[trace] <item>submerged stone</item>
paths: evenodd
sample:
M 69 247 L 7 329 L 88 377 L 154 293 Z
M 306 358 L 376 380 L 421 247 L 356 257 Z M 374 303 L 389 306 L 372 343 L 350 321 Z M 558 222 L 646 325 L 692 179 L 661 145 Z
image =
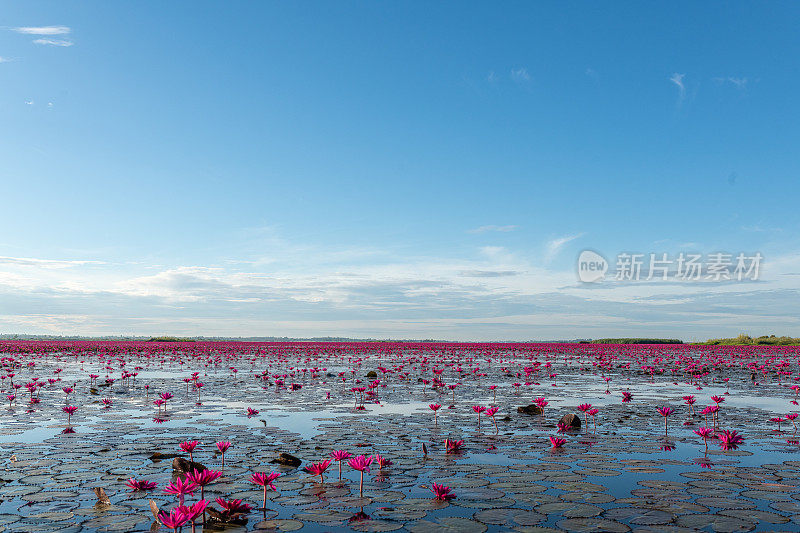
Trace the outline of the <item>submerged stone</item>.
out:
M 581 420 L 578 415 L 571 413 L 565 415 L 560 419 L 559 423 L 563 424 L 569 428 L 578 429 L 581 427 Z
M 276 464 L 286 465 L 287 466 L 298 467 L 302 462 L 300 459 L 290 454 L 283 452 L 281 452 L 278 457 L 272 460 L 271 463 Z

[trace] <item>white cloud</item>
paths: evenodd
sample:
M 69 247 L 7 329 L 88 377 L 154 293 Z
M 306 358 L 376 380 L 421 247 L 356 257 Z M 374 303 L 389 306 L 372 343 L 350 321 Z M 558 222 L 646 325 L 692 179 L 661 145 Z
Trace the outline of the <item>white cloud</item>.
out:
M 392 338 L 431 338 L 487 340 L 566 339 L 582 337 L 652 335 L 697 338 L 737 334 L 745 323 L 749 331 L 800 334 L 800 320 L 793 311 L 799 293 L 795 273 L 800 272 L 800 254 L 765 259 L 762 282 L 754 283 L 624 283 L 611 280 L 591 286 L 578 283 L 573 269 L 555 270 L 537 265 L 503 247 L 487 246 L 467 257 L 435 255 L 414 257 L 404 254 L 362 255 L 355 259 L 337 249 L 276 242 L 275 261 L 264 263 L 243 261 L 219 264 L 156 266 L 139 263 L 107 263 L 94 259 L 41 259 L 26 257 L 0 257 L 0 300 L 3 304 L 0 327 L 4 331 L 97 334 L 112 333 L 218 335 L 286 335 L 304 337 L 327 335 Z M 546 244 L 555 254 L 579 234 L 554 238 Z
M 72 30 L 66 26 L 40 26 L 38 27 L 17 27 L 12 29 L 18 33 L 32 35 L 60 35 L 69 34 Z
M 560 251 L 566 244 L 583 236 L 586 233 L 579 233 L 577 234 L 569 235 L 556 238 L 549 241 L 546 246 L 545 258 L 545 262 L 551 261 Z
M 13 61 L 9 58 L 7 58 L 0 56 L 0 63 L 3 63 L 10 62 Z
M 531 81 L 531 77 L 527 69 L 522 67 L 511 69 L 510 75 L 512 80 L 519 83 Z
M 730 76 L 726 77 L 716 77 L 712 79 L 719 84 L 730 84 L 738 89 L 742 90 L 746 89 L 748 82 L 748 78 L 744 77 L 737 77 Z
M 90 265 L 92 264 L 97 265 L 105 264 L 104 262 L 92 260 L 56 260 L 32 258 L 25 258 L 0 256 L 0 265 L 5 264 L 24 266 L 34 266 L 44 268 L 65 268 L 77 266 Z
M 490 232 L 509 232 L 513 231 L 517 229 L 517 225 L 505 225 L 501 226 L 497 225 L 484 225 L 474 229 L 468 230 L 468 233 L 479 234 Z
M 673 73 L 669 80 L 679 88 L 679 102 L 683 100 L 685 96 L 685 86 L 683 80 L 686 74 Z
M 54 39 L 40 38 L 33 41 L 35 44 L 55 46 L 62 47 L 69 47 L 75 44 L 71 41 L 67 40 Z

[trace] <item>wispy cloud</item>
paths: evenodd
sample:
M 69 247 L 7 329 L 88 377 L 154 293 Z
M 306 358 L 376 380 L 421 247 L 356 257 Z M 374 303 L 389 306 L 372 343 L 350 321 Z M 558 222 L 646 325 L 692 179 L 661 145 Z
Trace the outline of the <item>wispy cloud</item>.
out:
M 547 242 L 545 254 L 545 262 L 551 261 L 561 250 L 566 244 L 583 236 L 585 233 L 581 232 L 576 234 L 558 237 Z
M 505 225 L 501 226 L 497 225 L 484 225 L 474 229 L 468 230 L 468 233 L 476 234 L 480 234 L 490 232 L 509 232 L 513 231 L 517 229 L 517 225 Z
M 69 47 L 75 44 L 71 41 L 67 40 L 55 39 L 41 38 L 39 39 L 34 39 L 33 43 L 41 45 L 46 45 L 62 47 Z
M 747 86 L 748 82 L 748 77 L 740 77 L 728 76 L 726 77 L 716 77 L 712 79 L 719 84 L 728 84 L 732 85 L 736 88 L 741 90 L 745 90 Z
M 450 257 L 395 257 L 391 262 L 355 263 L 343 256 L 337 264 L 316 261 L 316 253 L 327 250 L 305 246 L 304 252 L 286 264 L 242 270 L 233 266 L 163 266 L 155 270 L 139 265 L 86 261 L 0 257 L 0 299 L 3 303 L 0 326 L 4 331 L 97 334 L 128 332 L 140 334 L 233 335 L 342 336 L 392 338 L 439 338 L 469 340 L 567 339 L 581 337 L 662 335 L 693 338 L 736 335 L 746 323 L 750 332 L 798 332 L 800 321 L 791 311 L 799 295 L 795 273 L 800 272 L 800 253 L 770 260 L 763 284 L 624 284 L 611 281 L 590 287 L 579 285 L 571 268 L 560 272 L 539 267 L 502 248 L 487 247 L 469 259 Z M 575 236 L 571 235 L 551 240 L 555 250 Z
M 62 35 L 69 34 L 72 30 L 66 26 L 39 26 L 37 27 L 19 27 L 13 28 L 13 31 L 23 34 L 32 35 Z
M 56 260 L 33 258 L 27 258 L 0 256 L 0 265 L 6 264 L 8 265 L 29 266 L 33 266 L 45 268 L 66 268 L 75 266 L 92 265 L 90 264 L 100 265 L 106 263 L 102 261 L 92 260 Z
M 528 71 L 525 67 L 515 68 L 511 69 L 510 76 L 512 80 L 516 82 L 521 83 L 527 82 L 531 80 L 531 77 Z
M 11 59 L 0 56 L 0 63 L 4 63 L 13 61 Z
M 466 270 L 464 271 L 460 271 L 458 275 L 465 277 L 486 278 L 515 276 L 521 274 L 521 272 L 510 270 L 495 271 L 491 270 Z
M 678 87 L 679 91 L 679 102 L 683 101 L 685 97 L 685 86 L 683 80 L 686 74 L 673 73 L 669 80 Z

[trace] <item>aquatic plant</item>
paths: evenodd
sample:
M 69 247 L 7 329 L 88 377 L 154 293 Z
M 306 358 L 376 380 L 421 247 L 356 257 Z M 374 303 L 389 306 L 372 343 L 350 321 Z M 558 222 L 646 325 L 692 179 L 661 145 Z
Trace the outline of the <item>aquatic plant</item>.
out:
M 268 488 L 274 491 L 277 490 L 273 483 L 282 474 L 274 472 L 270 472 L 269 474 L 257 472 L 251 475 L 250 482 L 260 486 L 263 488 L 263 502 L 262 509 L 266 510 L 267 492 Z
M 225 459 L 225 454 L 230 447 L 232 442 L 226 441 L 220 441 L 215 444 L 222 457 L 222 469 L 224 469 Z
M 353 456 L 349 452 L 342 450 L 337 450 L 331 453 L 331 458 L 338 462 L 339 475 L 339 479 L 341 482 L 342 474 L 342 468 L 341 464 L 343 460 L 348 459 Z
M 433 403 L 435 404 L 430 404 L 429 407 L 432 411 L 433 409 L 434 415 L 435 425 L 439 425 L 437 423 L 437 412 L 442 406 L 439 404 Z
M 349 459 L 348 463 L 350 467 L 360 472 L 360 477 L 359 492 L 361 497 L 363 497 L 363 476 L 365 471 L 370 473 L 370 466 L 373 460 L 371 456 L 360 455 Z
M 430 489 L 434 494 L 434 499 L 442 501 L 448 501 L 457 497 L 453 493 L 451 488 L 447 486 L 433 482 Z
M 179 448 L 185 452 L 189 454 L 189 458 L 190 462 L 193 462 L 193 453 L 197 447 L 201 442 L 194 440 L 196 441 L 185 441 L 179 444 Z
M 675 411 L 671 407 L 667 406 L 663 406 L 658 408 L 657 410 L 662 417 L 664 418 L 665 436 L 667 435 L 667 423 L 668 417 Z
M 317 463 L 313 463 L 303 469 L 313 476 L 320 476 L 320 483 L 324 483 L 323 475 L 330 465 L 332 461 L 330 458 L 325 460 Z

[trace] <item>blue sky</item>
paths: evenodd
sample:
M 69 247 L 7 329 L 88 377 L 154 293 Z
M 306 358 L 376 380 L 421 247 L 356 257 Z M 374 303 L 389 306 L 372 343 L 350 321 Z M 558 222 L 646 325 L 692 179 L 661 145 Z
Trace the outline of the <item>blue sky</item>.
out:
M 621 335 L 674 336 L 687 339 L 751 332 L 800 335 L 796 306 L 800 281 L 798 122 L 798 4 L 672 2 L 661 6 L 617 2 L 602 8 L 595 3 L 440 3 L 60 2 L 0 2 L 0 180 L 4 197 L 0 244 L 0 331 L 28 333 L 341 336 L 481 340 L 562 339 Z M 759 252 L 765 256 L 761 280 L 747 283 L 579 283 L 575 262 L 581 249 L 597 250 L 612 262 L 618 253 Z

